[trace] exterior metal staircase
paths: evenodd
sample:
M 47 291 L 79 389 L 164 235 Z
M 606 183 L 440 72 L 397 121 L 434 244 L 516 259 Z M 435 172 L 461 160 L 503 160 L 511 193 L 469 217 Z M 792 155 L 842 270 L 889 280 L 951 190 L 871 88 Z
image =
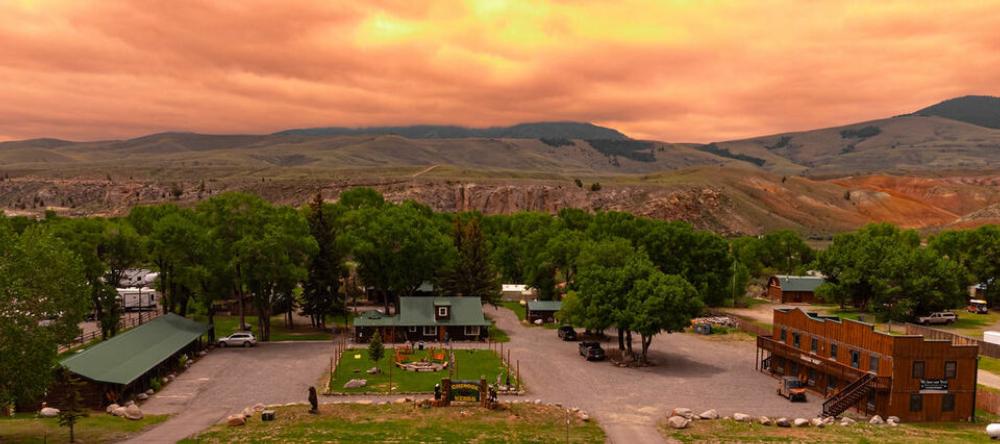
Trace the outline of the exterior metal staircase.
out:
M 823 404 L 822 417 L 835 417 L 841 414 L 852 406 L 856 404 L 875 389 L 876 376 L 867 372 L 865 375 L 851 383 L 838 393 L 826 400 Z

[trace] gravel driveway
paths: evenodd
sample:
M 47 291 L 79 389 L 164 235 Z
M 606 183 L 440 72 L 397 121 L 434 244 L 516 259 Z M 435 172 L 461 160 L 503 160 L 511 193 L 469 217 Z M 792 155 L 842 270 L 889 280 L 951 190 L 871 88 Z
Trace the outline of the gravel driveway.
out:
M 522 325 L 510 310 L 486 308 L 487 314 L 512 337 L 506 348 L 512 350 L 512 358 L 520 361 L 520 371 L 528 387 L 528 398 L 585 409 L 597 418 L 613 443 L 664 443 L 654 425 L 674 407 L 686 407 L 698 411 L 716 408 L 722 416 L 738 412 L 756 415 L 800 417 L 812 418 L 822 410 L 819 400 L 813 395 L 807 403 L 791 403 L 776 395 L 777 380 L 754 370 L 755 346 L 753 342 L 736 342 L 716 341 L 688 334 L 660 334 L 653 341 L 648 355 L 657 365 L 640 369 L 618 368 L 606 363 L 584 361 L 578 353 L 576 342 L 561 342 L 554 330 Z M 607 343 L 604 348 L 617 347 L 617 343 Z
M 164 423 L 127 441 L 129 443 L 173 443 L 209 427 L 229 415 L 258 402 L 268 404 L 306 401 L 308 386 L 316 386 L 320 380 L 325 378 L 329 368 L 332 344 L 326 341 L 312 342 L 259 343 L 255 348 L 216 348 L 140 406 L 146 414 L 175 414 Z

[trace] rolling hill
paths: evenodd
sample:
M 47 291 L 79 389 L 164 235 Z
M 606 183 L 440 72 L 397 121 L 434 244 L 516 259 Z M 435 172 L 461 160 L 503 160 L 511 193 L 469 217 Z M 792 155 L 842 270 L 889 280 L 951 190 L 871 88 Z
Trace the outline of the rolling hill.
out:
M 917 111 L 913 114 L 925 116 L 937 116 L 994 129 L 1000 129 L 1000 97 L 982 96 L 966 96 L 950 99 Z

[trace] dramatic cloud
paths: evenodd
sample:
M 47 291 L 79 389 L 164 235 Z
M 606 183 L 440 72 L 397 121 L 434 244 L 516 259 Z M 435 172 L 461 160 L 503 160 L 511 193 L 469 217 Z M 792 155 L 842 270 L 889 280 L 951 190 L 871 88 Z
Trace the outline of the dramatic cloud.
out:
M 297 127 L 428 123 L 482 126 L 546 120 L 582 120 L 613 126 L 635 137 L 677 141 L 710 141 L 835 125 L 908 112 L 947 98 L 967 94 L 1000 94 L 1000 3 L 987 1 L 949 2 L 886 1 L 865 3 L 781 1 L 562 1 L 534 2 L 512 1 L 241 1 L 0 0 L 0 139 L 51 137 L 75 139 L 122 138 L 169 130 L 221 133 L 259 133 Z

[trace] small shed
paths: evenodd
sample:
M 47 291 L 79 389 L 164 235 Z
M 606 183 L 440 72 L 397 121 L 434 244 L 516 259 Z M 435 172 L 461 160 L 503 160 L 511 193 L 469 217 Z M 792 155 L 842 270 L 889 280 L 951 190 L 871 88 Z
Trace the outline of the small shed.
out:
M 551 323 L 556 321 L 555 315 L 561 308 L 561 301 L 545 301 L 536 300 L 527 302 L 526 320 L 532 323 L 539 319 L 541 319 L 543 323 Z
M 826 282 L 822 277 L 814 276 L 805 276 L 775 275 L 770 278 L 768 283 L 767 292 L 768 298 L 777 303 L 811 303 L 816 300 L 815 293 L 816 288 Z
M 150 381 L 174 371 L 179 365 L 179 358 L 183 353 L 191 356 L 201 348 L 201 336 L 210 330 L 210 325 L 197 322 L 172 313 L 168 313 L 73 355 L 61 361 L 61 365 L 82 379 L 85 384 L 81 391 L 86 404 L 91 407 L 100 408 L 113 402 L 123 401 L 150 388 Z M 60 399 L 51 392 L 49 398 Z
M 510 301 L 519 301 L 532 296 L 533 292 L 529 286 L 524 284 L 502 284 L 502 299 Z

